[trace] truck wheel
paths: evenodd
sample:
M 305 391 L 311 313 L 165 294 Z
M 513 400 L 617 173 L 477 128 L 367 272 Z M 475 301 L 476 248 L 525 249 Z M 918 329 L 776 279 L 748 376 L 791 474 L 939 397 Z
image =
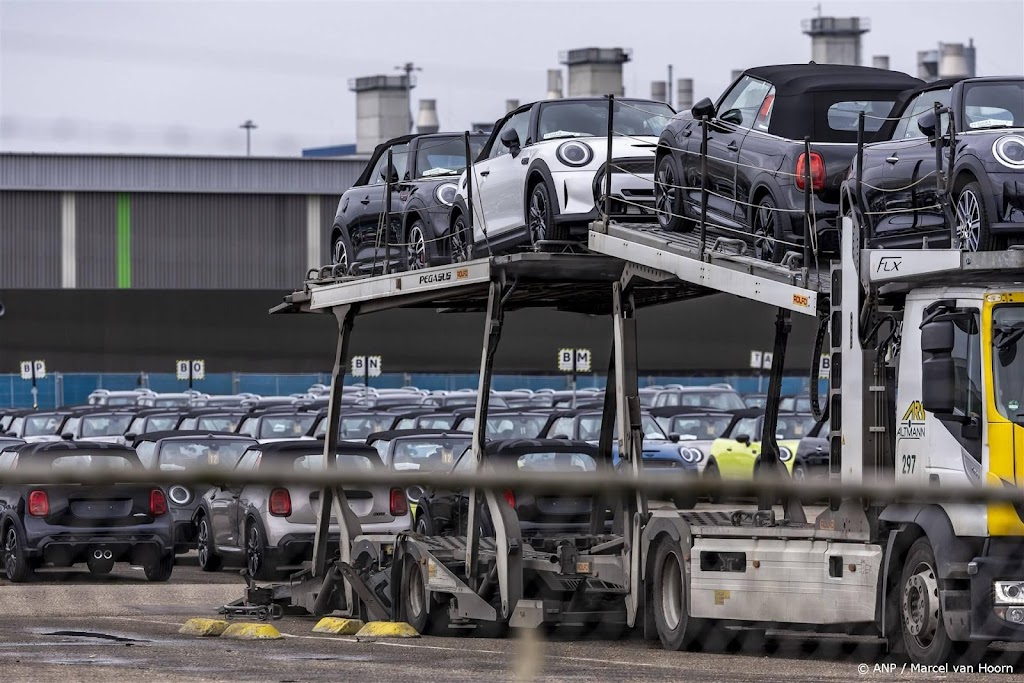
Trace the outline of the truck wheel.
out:
M 963 661 L 972 660 L 976 665 L 987 648 L 987 643 L 952 641 L 946 630 L 940 604 L 939 590 L 944 581 L 938 576 L 933 550 L 927 538 L 920 538 L 910 548 L 903 569 L 899 593 L 902 634 L 907 654 L 914 663 L 930 666 L 937 666 L 952 661 Z
M 447 611 L 447 605 L 434 605 L 428 594 L 423 579 L 423 574 L 417 562 L 410 559 L 405 562 L 401 585 L 401 606 L 405 621 L 420 634 L 437 634 L 443 632 L 446 626 L 445 616 Z
M 654 586 L 652 606 L 659 638 L 665 649 L 677 651 L 689 648 L 696 644 L 695 640 L 704 626 L 703 621 L 689 616 L 686 592 L 685 567 L 681 548 L 671 539 L 666 538 L 659 542 L 655 553 L 653 577 Z
M 201 570 L 205 572 L 214 572 L 219 570 L 221 566 L 221 559 L 216 553 L 211 526 L 208 517 L 204 515 L 199 520 L 197 526 L 197 539 L 198 563 Z
M 3 537 L 4 541 L 3 550 L 5 575 L 13 583 L 20 583 L 30 580 L 35 570 L 28 558 L 23 538 L 15 525 L 11 523 Z
M 154 582 L 165 582 L 169 580 L 173 570 L 175 557 L 172 551 L 160 557 L 155 563 L 145 565 L 144 572 L 148 580 Z

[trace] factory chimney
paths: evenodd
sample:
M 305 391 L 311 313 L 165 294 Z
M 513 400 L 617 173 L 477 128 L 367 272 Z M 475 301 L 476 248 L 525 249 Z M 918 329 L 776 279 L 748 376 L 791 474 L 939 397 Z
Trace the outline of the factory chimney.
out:
M 421 99 L 419 102 L 419 110 L 416 121 L 417 132 L 421 134 L 428 134 L 437 133 L 440 128 L 437 113 L 435 99 Z

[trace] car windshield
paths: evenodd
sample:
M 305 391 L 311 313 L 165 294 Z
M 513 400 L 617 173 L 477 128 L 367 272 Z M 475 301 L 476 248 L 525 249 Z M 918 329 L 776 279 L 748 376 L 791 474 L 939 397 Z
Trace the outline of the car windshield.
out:
M 29 416 L 25 418 L 25 427 L 24 436 L 28 437 L 33 436 L 55 435 L 64 418 L 64 416 L 50 414 L 48 415 L 39 415 Z
M 680 435 L 681 440 L 701 440 L 714 439 L 722 435 L 731 421 L 731 416 L 677 416 L 672 419 L 669 431 Z
M 144 433 L 172 430 L 176 425 L 178 418 L 177 416 L 161 416 L 157 417 L 152 417 L 146 420 Z
M 539 452 L 520 455 L 516 461 L 516 467 L 521 470 L 536 471 L 583 472 L 595 472 L 597 468 L 597 462 L 587 453 L 567 452 Z
M 374 469 L 374 463 L 366 456 L 345 454 L 336 454 L 336 468 L 344 470 L 369 471 Z M 292 460 L 292 469 L 302 472 L 322 470 L 323 464 L 323 452 L 304 454 Z M 262 459 L 264 468 L 271 459 Z
M 499 439 L 522 438 L 537 438 L 547 419 L 545 415 L 512 415 L 508 416 L 502 416 L 488 417 L 486 438 Z M 470 417 L 462 421 L 459 426 L 459 431 L 472 432 L 475 426 L 475 418 Z
M 455 415 L 428 415 L 418 417 L 415 422 L 415 428 L 426 429 L 435 429 L 444 430 L 451 429 L 455 419 Z
M 212 431 L 220 431 L 233 432 L 237 427 L 240 420 L 240 416 L 202 416 L 196 419 L 195 427 L 197 430 Z
M 249 440 L 217 440 L 213 439 L 191 440 L 175 439 L 161 444 L 155 460 L 159 469 L 179 471 L 200 467 L 214 467 L 228 469 L 233 468 L 246 450 L 253 444 Z
M 186 397 L 166 397 L 160 398 L 152 399 L 150 403 L 153 407 L 161 408 L 168 407 L 187 407 L 189 404 L 189 399 Z
M 137 405 L 137 398 L 134 396 L 128 396 L 118 397 L 108 396 L 105 402 L 105 405 L 112 406 L 122 406 Z
M 800 439 L 807 435 L 813 428 L 817 422 L 811 415 L 802 415 L 798 416 L 779 416 L 776 431 L 776 437 L 780 439 Z
M 579 420 L 578 438 L 587 441 L 597 441 L 600 437 L 600 430 L 602 419 L 599 414 L 581 416 Z M 644 439 L 663 440 L 667 438 L 663 430 L 650 415 L 642 415 L 641 422 Z M 618 428 L 617 422 L 613 429 L 613 438 L 618 438 Z
M 538 127 L 539 140 L 578 137 L 607 137 L 608 121 L 608 106 L 606 100 L 567 100 L 541 104 Z M 662 103 L 640 100 L 617 100 L 613 116 L 614 130 L 618 134 L 632 136 L 659 136 L 673 115 L 671 108 Z
M 81 424 L 81 434 L 82 438 L 117 436 L 123 434 L 132 420 L 132 416 L 128 415 L 102 415 L 100 416 L 88 416 L 83 418 Z
M 1024 80 L 1001 82 L 981 82 L 964 85 L 964 113 L 967 129 L 972 130 L 1007 127 L 1024 127 Z M 957 128 L 965 128 L 962 123 Z
M 445 438 L 436 437 L 432 438 L 396 439 L 393 444 L 390 466 L 396 470 L 446 470 L 451 468 L 456 458 L 464 452 L 471 444 L 470 438 Z
M 732 391 L 721 391 L 710 390 L 706 391 L 674 391 L 665 392 L 657 397 L 654 406 L 681 406 L 698 408 L 709 408 L 721 410 L 739 410 L 745 407 L 743 400 L 738 394 Z
M 265 416 L 261 421 L 259 432 L 259 439 L 290 439 L 302 437 L 309 429 L 315 419 L 314 414 L 302 415 Z
M 383 420 L 374 414 L 367 416 L 342 416 L 339 425 L 339 438 L 349 440 L 356 440 L 363 441 L 370 434 L 384 429 Z M 321 418 L 313 434 L 314 438 L 322 439 L 326 436 L 327 420 L 326 416 Z
M 463 137 L 446 138 L 421 140 L 416 155 L 416 170 L 420 178 L 459 175 L 466 168 L 465 142 Z M 485 141 L 477 136 L 470 138 L 470 152 L 474 160 L 479 154 Z

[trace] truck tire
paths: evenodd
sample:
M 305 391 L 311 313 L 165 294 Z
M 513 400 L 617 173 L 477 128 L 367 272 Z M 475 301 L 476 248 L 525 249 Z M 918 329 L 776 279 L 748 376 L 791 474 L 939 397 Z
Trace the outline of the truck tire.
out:
M 676 651 L 693 648 L 697 643 L 697 639 L 705 629 L 706 623 L 702 620 L 689 616 L 686 589 L 685 567 L 682 548 L 673 539 L 666 537 L 658 542 L 654 557 L 652 577 L 654 586 L 652 606 L 658 635 L 664 649 Z
M 941 609 L 939 593 L 945 581 L 939 577 L 933 549 L 928 538 L 920 538 L 910 546 L 904 565 L 898 594 L 901 630 L 906 653 L 912 662 L 928 666 L 938 666 L 949 662 L 978 663 L 987 648 L 987 642 L 960 642 L 952 640 L 946 630 Z
M 404 564 L 401 583 L 401 611 L 406 622 L 421 634 L 439 633 L 445 630 L 444 618 L 447 607 L 433 604 L 432 599 L 428 594 L 423 579 L 423 573 L 416 561 L 409 559 Z

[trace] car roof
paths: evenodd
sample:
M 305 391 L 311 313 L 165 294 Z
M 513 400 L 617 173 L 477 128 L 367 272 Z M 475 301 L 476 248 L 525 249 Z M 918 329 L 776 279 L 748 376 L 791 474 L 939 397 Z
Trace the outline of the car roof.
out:
M 788 64 L 759 66 L 746 69 L 743 73 L 769 82 L 775 86 L 777 95 L 783 97 L 802 93 L 826 90 L 865 89 L 872 89 L 876 88 L 901 90 L 914 87 L 923 82 L 921 80 L 901 72 L 862 66 L 829 64 L 817 64 L 812 62 L 803 64 Z
M 216 438 L 226 440 L 239 440 L 252 442 L 256 440 L 248 436 L 230 432 L 223 432 L 207 430 L 164 430 L 162 431 L 145 433 L 137 436 L 133 441 L 133 446 L 136 446 L 145 441 L 157 441 L 167 439 L 182 439 L 193 440 L 199 438 Z

